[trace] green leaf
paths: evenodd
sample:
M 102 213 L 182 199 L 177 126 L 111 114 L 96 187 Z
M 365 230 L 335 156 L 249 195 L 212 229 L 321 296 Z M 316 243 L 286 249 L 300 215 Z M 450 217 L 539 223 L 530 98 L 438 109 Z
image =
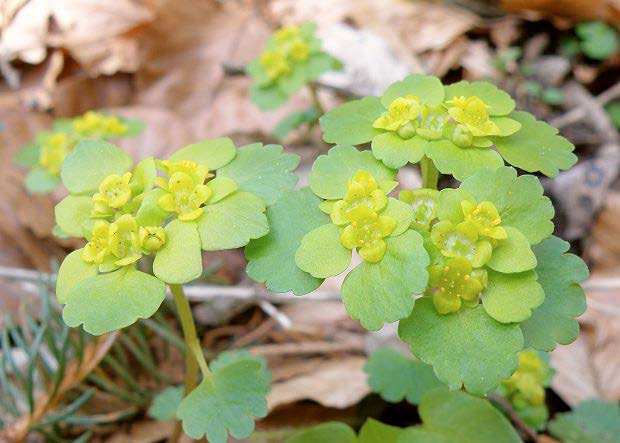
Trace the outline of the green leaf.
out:
M 283 139 L 292 131 L 306 124 L 309 124 L 317 121 L 320 115 L 319 111 L 313 106 L 303 111 L 292 112 L 279 122 L 273 130 L 272 135 L 279 139 Z
M 444 174 L 453 175 L 457 180 L 462 181 L 484 168 L 497 169 L 504 165 L 502 158 L 497 152 L 489 148 L 481 148 L 473 147 L 462 148 L 457 146 L 450 141 L 446 140 L 430 141 L 426 146 L 426 155 L 433 160 L 433 162 L 439 171 Z
M 372 418 L 368 418 L 360 430 L 358 438 L 358 443 L 397 443 L 398 438 L 404 430 L 398 427 L 384 424 Z
M 81 259 L 82 249 L 78 249 L 70 253 L 63 261 L 59 269 L 56 281 L 56 296 L 59 304 L 64 304 L 67 298 L 75 286 L 75 285 L 84 280 L 97 275 L 97 270 L 98 266 L 95 264 L 90 264 L 85 262 Z
M 253 84 L 250 90 L 250 99 L 260 110 L 269 110 L 274 109 L 282 105 L 288 101 L 289 96 L 282 91 L 278 87 L 274 85 L 266 87 L 260 87 L 255 84 Z
M 267 206 L 274 204 L 284 191 L 292 189 L 297 181 L 297 177 L 293 172 L 299 163 L 299 156 L 295 154 L 283 153 L 283 148 L 279 145 L 264 145 L 256 143 L 241 147 L 235 159 L 227 165 L 218 171 L 218 177 L 228 177 L 237 183 L 239 190 L 255 194 L 263 199 Z
M 358 441 L 354 431 L 347 425 L 339 422 L 338 422 L 328 422 L 306 429 L 295 434 L 284 442 L 286 443 L 357 443 Z
M 153 157 L 148 157 L 137 164 L 133 170 L 130 183 L 134 196 L 150 190 L 153 186 L 154 180 L 157 175 L 157 171 Z
M 426 268 L 429 263 L 428 255 L 423 246 L 423 239 L 419 233 L 410 230 L 397 237 L 390 237 L 385 240 L 387 244 L 387 250 L 382 260 L 376 263 L 363 262 L 347 275 L 342 285 L 341 296 L 348 313 L 355 320 L 359 320 L 362 326 L 369 330 L 378 330 L 386 323 L 394 322 L 409 315 L 414 305 L 414 294 L 423 292 L 428 282 L 428 275 Z
M 148 411 L 148 415 L 158 421 L 166 421 L 176 419 L 177 409 L 184 396 L 184 390 L 183 386 L 172 386 L 163 390 L 156 395 L 153 400 L 151 406 Z
M 229 432 L 235 439 L 245 439 L 253 432 L 254 428 L 253 416 L 262 418 L 267 415 L 267 403 L 265 396 L 269 390 L 269 378 L 265 376 L 261 363 L 253 359 L 242 359 L 226 365 L 215 364 L 212 373 L 204 378 L 200 384 L 186 397 L 182 401 L 177 410 L 177 416 L 182 422 L 183 429 L 187 435 L 196 440 L 200 439 L 205 435 L 210 443 L 226 443 Z
M 69 195 L 55 206 L 55 213 L 56 223 L 64 233 L 74 237 L 84 237 L 84 231 L 83 226 L 84 222 L 90 218 L 93 205 L 91 197 L 87 196 L 77 196 Z
M 505 323 L 522 322 L 531 317 L 533 309 L 539 306 L 543 301 L 545 296 L 542 288 L 537 281 L 537 276 L 534 271 L 530 271 L 513 274 L 505 274 L 488 270 L 488 285 L 483 294 L 482 299 L 484 308 L 488 314 L 494 319 L 500 322 Z
M 39 161 L 40 153 L 40 145 L 36 143 L 29 143 L 21 148 L 15 158 L 16 163 L 21 166 L 28 167 L 33 167 L 37 165 Z
M 522 443 L 522 441 L 506 417 L 486 400 L 469 395 L 463 392 L 452 392 L 442 389 L 437 389 L 429 392 L 423 397 L 418 411 L 423 423 L 421 427 L 417 426 L 404 430 L 397 443 Z
M 401 321 L 399 327 L 399 336 L 410 346 L 413 353 L 422 361 L 433 366 L 436 376 L 453 390 L 459 389 L 463 384 L 467 391 L 476 394 L 484 394 L 493 390 L 502 379 L 509 377 L 518 365 L 517 353 L 523 348 L 523 337 L 518 325 L 500 323 L 491 318 L 480 305 L 475 308 L 466 308 L 454 314 L 441 315 L 437 312 L 430 297 L 424 297 L 417 300 L 413 311 L 409 317 Z
M 218 176 L 207 183 L 207 186 L 211 189 L 212 193 L 208 200 L 209 205 L 217 202 L 228 196 L 239 189 L 235 181 L 227 177 L 222 177 Z
M 520 130 L 522 126 L 518 121 L 511 118 L 505 117 L 491 117 L 490 120 L 494 122 L 499 128 L 501 132 L 501 136 L 505 137 L 513 134 Z
M 507 238 L 498 242 L 500 243 L 494 248 L 491 258 L 487 264 L 488 267 L 496 271 L 504 273 L 516 273 L 530 270 L 536 267 L 536 258 L 526 237 L 519 231 L 513 227 L 507 226 L 505 230 L 507 234 Z
M 317 80 L 323 73 L 331 71 L 338 71 L 342 69 L 342 64 L 336 59 L 323 51 L 312 54 L 308 60 L 305 67 L 307 80 Z
M 303 66 L 298 65 L 293 67 L 292 71 L 289 75 L 281 77 L 277 79 L 276 83 L 278 87 L 282 92 L 288 96 L 290 96 L 298 91 L 303 87 L 306 82 L 306 72 Z
M 85 332 L 95 335 L 99 335 L 131 325 L 139 318 L 148 318 L 155 313 L 165 298 L 165 284 L 155 277 L 128 266 L 114 272 L 98 275 L 81 281 L 74 286 L 65 301 L 65 307 L 63 311 L 63 318 L 66 324 L 71 327 L 76 327 L 83 323 Z
M 381 212 L 381 216 L 388 216 L 396 220 L 397 224 L 394 230 L 390 235 L 390 237 L 395 237 L 405 232 L 409 227 L 413 219 L 413 211 L 410 205 L 402 201 L 389 197 L 386 208 Z
M 296 295 L 308 293 L 319 287 L 323 280 L 314 277 L 298 268 L 295 262 L 295 254 L 301 243 L 302 238 L 309 232 L 318 227 L 330 222 L 329 217 L 317 208 L 321 200 L 312 193 L 308 187 L 298 190 L 292 190 L 283 194 L 276 204 L 267 209 L 266 215 L 270 230 L 269 234 L 259 239 L 250 241 L 245 250 L 245 254 L 248 260 L 247 273 L 255 281 L 264 282 L 269 290 L 277 292 L 293 291 Z
M 406 399 L 409 403 L 417 405 L 425 393 L 432 389 L 444 386 L 435 376 L 432 367 L 419 361 L 410 358 L 391 348 L 382 348 L 371 353 L 365 366 L 365 371 L 368 375 L 368 384 L 373 391 L 379 394 L 385 401 L 396 403 Z
M 121 174 L 129 170 L 132 163 L 131 157 L 122 150 L 114 145 L 106 141 L 84 140 L 77 144 L 75 148 L 66 158 L 62 165 L 61 174 L 62 181 L 65 187 L 72 193 L 79 194 L 92 192 L 98 189 L 99 185 L 103 179 L 112 174 Z
M 469 82 L 464 80 L 453 84 L 445 86 L 445 101 L 449 100 L 453 98 L 462 96 L 467 97 L 476 96 L 482 100 L 487 105 L 491 107 L 488 109 L 490 116 L 501 116 L 506 115 L 513 111 L 516 104 L 509 94 L 489 82 L 483 81 Z
M 423 104 L 440 105 L 444 100 L 444 88 L 440 80 L 436 77 L 417 74 L 407 76 L 404 80 L 396 82 L 389 86 L 381 98 L 382 105 L 387 109 L 392 102 L 397 98 L 409 95 L 417 96 Z
M 415 164 L 423 157 L 427 141 L 419 137 L 413 137 L 409 139 L 403 139 L 397 133 L 389 131 L 374 137 L 372 141 L 372 149 L 373 155 L 384 163 L 387 167 L 398 169 L 409 163 Z
M 141 205 L 136 214 L 136 220 L 139 225 L 144 226 L 161 226 L 170 214 L 158 205 L 158 201 L 160 197 L 166 194 L 166 191 L 160 188 L 156 188 L 145 192 Z
M 545 351 L 550 351 L 555 348 L 556 344 L 569 344 L 577 338 L 579 331 L 579 323 L 573 318 L 582 314 L 586 308 L 585 294 L 579 283 L 585 281 L 588 276 L 588 268 L 580 258 L 571 254 L 566 254 L 569 247 L 568 243 L 556 237 L 552 237 L 533 247 L 538 263 L 536 270 L 538 281 L 544 290 L 545 296 L 544 302 L 534 311 L 530 319 L 521 324 L 526 346 Z
M 440 220 L 447 220 L 451 222 L 455 225 L 463 221 L 464 220 L 464 216 L 461 204 L 462 201 L 469 201 L 473 203 L 477 203 L 469 193 L 460 188 L 456 189 L 450 188 L 444 188 L 439 193 L 437 209 L 437 215 Z
M 614 402 L 609 402 L 598 399 L 593 399 L 579 404 L 573 411 L 559 414 L 549 423 L 549 430 L 552 435 L 561 439 L 565 443 L 620 443 L 620 406 Z
M 319 120 L 320 126 L 323 133 L 324 142 L 346 145 L 357 145 L 369 142 L 376 136 L 384 131 L 372 127 L 375 121 L 385 110 L 378 97 L 371 96 L 358 100 L 351 101 L 332 110 L 323 115 Z
M 557 129 L 542 121 L 538 121 L 530 114 L 526 112 L 514 112 L 508 116 L 521 124 L 521 129 L 508 137 L 492 137 L 497 149 L 504 159 L 509 163 L 528 172 L 541 172 L 545 175 L 551 177 L 558 175 L 559 171 L 569 169 L 577 162 L 577 157 L 572 152 L 575 146 L 565 138 L 559 135 Z
M 268 233 L 269 229 L 264 212 L 266 208 L 262 200 L 253 194 L 245 192 L 235 192 L 219 202 L 205 206 L 203 215 L 198 220 L 198 228 L 203 249 L 207 251 L 233 249 L 244 246 L 252 239 L 260 238 Z
M 27 174 L 25 185 L 29 193 L 34 194 L 44 194 L 53 191 L 61 182 L 60 177 L 57 175 L 49 173 L 46 169 L 35 167 Z
M 199 164 L 204 164 L 211 170 L 216 170 L 226 165 L 234 159 L 237 152 L 235 145 L 230 138 L 224 137 L 197 142 L 189 145 L 176 151 L 169 159 L 175 161 L 189 160 Z
M 121 137 L 134 137 L 139 135 L 143 132 L 145 125 L 143 121 L 136 119 L 131 119 L 123 117 L 119 117 L 123 123 L 127 127 L 127 131 Z
M 300 269 L 317 278 L 326 278 L 332 276 L 338 275 L 345 271 L 349 265 L 351 260 L 351 251 L 343 246 L 340 239 L 341 232 L 339 227 L 330 222 L 312 230 L 302 237 L 301 243 L 295 254 L 295 262 Z
M 546 403 L 542 405 L 527 406 L 522 408 L 516 409 L 516 411 L 519 416 L 524 422 L 535 430 L 540 431 L 546 428 L 546 425 L 549 418 L 549 412 Z
M 614 55 L 618 49 L 618 37 L 614 28 L 601 21 L 592 21 L 578 24 L 575 29 L 576 33 L 581 40 L 581 50 L 589 57 L 596 60 L 604 60 Z
M 202 273 L 202 262 L 201 243 L 196 223 L 194 222 L 184 222 L 177 219 L 172 221 L 165 226 L 164 230 L 166 237 L 165 243 L 161 249 L 156 252 L 155 258 L 153 264 L 153 272 L 158 279 L 170 284 L 182 284 L 190 282 L 200 277 Z
M 325 199 L 338 199 L 343 198 L 347 191 L 349 181 L 355 173 L 361 170 L 370 173 L 379 183 L 384 181 L 393 180 L 396 175 L 396 171 L 385 166 L 379 160 L 375 159 L 370 151 L 359 151 L 351 146 L 335 146 L 329 150 L 328 154 L 319 156 L 314 163 L 309 178 L 310 186 L 314 193 Z
M 513 227 L 520 231 L 528 240 L 531 244 L 535 244 L 550 236 L 554 228 L 552 220 L 554 213 L 554 209 L 549 198 L 543 195 L 543 188 L 536 176 L 524 175 L 517 177 L 516 169 L 509 167 L 503 167 L 495 170 L 482 170 L 469 178 L 462 183 L 461 188 L 468 192 L 478 201 L 489 201 L 497 207 L 504 227 Z

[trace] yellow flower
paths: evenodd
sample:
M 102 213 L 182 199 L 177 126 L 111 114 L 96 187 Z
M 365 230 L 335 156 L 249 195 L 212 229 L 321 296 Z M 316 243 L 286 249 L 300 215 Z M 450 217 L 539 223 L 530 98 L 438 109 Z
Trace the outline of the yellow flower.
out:
M 162 165 L 166 170 L 169 175 L 168 181 L 161 177 L 156 178 L 156 183 L 167 192 L 159 198 L 158 205 L 163 209 L 169 212 L 174 212 L 178 213 L 178 218 L 183 221 L 196 220 L 203 212 L 202 205 L 205 204 L 212 194 L 212 190 L 204 184 L 205 180 L 213 176 L 205 165 L 196 165 L 196 163 L 189 161 L 174 162 L 168 161 L 163 161 Z
M 270 80 L 275 80 L 291 73 L 291 67 L 284 55 L 278 52 L 267 50 L 260 55 L 260 63 Z
M 476 229 L 466 222 L 460 223 L 455 226 L 449 221 L 445 220 L 437 223 L 431 228 L 431 238 L 433 242 L 440 250 L 443 255 L 450 258 L 457 257 L 462 257 L 470 261 L 473 267 L 479 268 L 488 262 L 491 257 L 492 251 L 492 244 L 488 241 L 479 239 Z
M 488 107 L 479 97 L 473 96 L 468 98 L 462 97 L 456 97 L 446 103 L 449 103 L 448 111 L 449 115 L 457 122 L 463 125 L 473 136 L 478 137 L 501 135 L 501 129 L 489 118 Z
M 98 216 L 105 216 L 112 215 L 116 209 L 118 209 L 128 203 L 131 197 L 131 189 L 129 183 L 133 174 L 129 172 L 122 175 L 113 174 L 106 177 L 101 183 L 98 189 L 98 192 L 94 194 L 92 198 L 93 204 L 93 215 Z
M 96 221 L 92 229 L 92 236 L 90 240 L 83 249 L 81 257 L 84 262 L 100 264 L 104 261 L 105 257 L 110 254 L 109 244 L 110 240 L 110 224 L 104 221 Z
M 140 245 L 145 252 L 149 254 L 158 250 L 165 244 L 166 238 L 164 230 L 162 227 L 142 227 L 142 225 L 139 229 L 139 239 Z
M 519 365 L 517 369 L 510 378 L 502 381 L 501 388 L 510 401 L 519 409 L 528 406 L 535 406 L 544 404 L 545 394 L 544 382 L 546 377 L 546 364 L 535 351 L 526 350 L 519 353 Z
M 446 112 L 444 107 L 440 105 L 433 106 L 429 105 L 423 105 L 421 113 L 421 120 L 418 128 L 416 131 L 417 135 L 428 140 L 437 140 L 442 138 L 444 126 L 448 118 L 448 114 Z
M 287 25 L 277 30 L 274 34 L 274 40 L 279 43 L 285 42 L 293 39 L 301 37 L 301 29 L 296 25 Z
M 507 238 L 507 234 L 504 228 L 500 226 L 501 222 L 501 218 L 497 209 L 493 203 L 486 201 L 481 202 L 477 206 L 469 201 L 463 200 L 461 204 L 466 223 L 470 224 L 477 232 L 480 235 L 492 238 L 498 240 L 502 240 Z
M 39 164 L 52 174 L 59 174 L 61 169 L 62 164 L 67 155 L 73 147 L 73 142 L 67 133 L 55 133 L 45 139 L 41 147 L 39 159 Z
M 110 116 L 93 111 L 89 111 L 83 115 L 83 116 L 73 119 L 73 128 L 81 137 L 99 137 L 104 138 L 110 136 L 116 136 L 125 134 L 127 132 L 128 128 L 117 116 Z
M 309 46 L 307 44 L 303 39 L 297 38 L 289 44 L 287 53 L 291 60 L 295 62 L 304 62 L 309 58 L 310 52 Z
M 401 127 L 406 126 L 411 122 L 417 119 L 421 111 L 421 106 L 418 97 L 410 95 L 404 97 L 400 97 L 393 100 L 389 106 L 387 111 L 374 121 L 373 127 L 379 129 L 384 129 L 390 131 L 398 131 Z
M 476 307 L 479 303 L 479 295 L 486 285 L 484 277 L 487 274 L 484 270 L 484 276 L 473 272 L 471 264 L 466 258 L 459 257 L 449 259 L 444 265 L 435 265 L 429 267 L 429 288 L 426 294 L 433 297 L 433 303 L 437 311 L 441 314 L 445 314 L 456 312 L 461 309 L 462 303 L 469 307 Z
M 436 217 L 437 210 L 438 192 L 437 190 L 429 189 L 416 189 L 414 190 L 404 190 L 400 192 L 399 199 L 411 205 L 413 210 L 413 220 L 411 226 L 415 229 L 424 230 L 428 231 L 431 223 Z
M 377 182 L 371 174 L 365 171 L 358 171 L 349 181 L 347 193 L 343 199 L 336 202 L 333 207 L 330 216 L 332 222 L 338 225 L 346 224 L 351 222 L 348 213 L 354 208 L 364 205 L 376 212 L 382 211 L 387 206 L 387 196 L 385 192 L 379 188 Z
M 349 249 L 358 248 L 358 253 L 363 260 L 370 262 L 377 262 L 382 259 L 386 251 L 387 246 L 383 239 L 391 234 L 396 227 L 397 223 L 392 217 L 384 216 L 380 216 L 368 206 L 361 205 L 351 209 L 348 213 L 348 217 L 351 221 L 351 224 L 347 225 L 342 232 L 341 237 L 341 241 L 344 246 Z
M 114 222 L 110 224 L 109 235 L 109 248 L 111 253 L 118 259 L 113 263 L 119 266 L 124 266 L 133 263 L 141 258 L 141 247 L 138 234 L 138 226 L 134 217 L 129 214 L 124 214 Z

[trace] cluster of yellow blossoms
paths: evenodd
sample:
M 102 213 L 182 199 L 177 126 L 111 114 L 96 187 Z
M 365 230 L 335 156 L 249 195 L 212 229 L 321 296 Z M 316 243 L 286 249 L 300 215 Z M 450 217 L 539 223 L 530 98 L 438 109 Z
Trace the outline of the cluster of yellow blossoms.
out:
M 272 81 L 288 75 L 292 72 L 292 65 L 306 61 L 310 55 L 310 46 L 303 36 L 300 28 L 294 25 L 290 25 L 282 28 L 275 33 L 273 37 L 273 43 L 270 48 L 264 51 L 260 57 L 260 62 L 268 77 Z
M 537 352 L 529 350 L 519 352 L 519 366 L 512 376 L 501 383 L 500 390 L 511 402 L 518 410 L 528 406 L 538 406 L 544 404 L 545 396 L 545 391 L 546 365 Z
M 94 111 L 88 111 L 82 116 L 74 119 L 72 125 L 76 134 L 81 137 L 110 137 L 125 135 L 129 129 L 125 123 L 116 116 L 102 114 Z

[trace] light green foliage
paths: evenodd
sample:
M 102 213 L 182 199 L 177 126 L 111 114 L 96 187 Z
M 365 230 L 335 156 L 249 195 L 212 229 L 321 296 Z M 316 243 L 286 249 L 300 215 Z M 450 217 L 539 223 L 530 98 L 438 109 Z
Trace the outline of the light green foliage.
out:
M 384 400 L 391 402 L 399 402 L 403 400 L 415 405 L 419 403 L 423 395 L 430 390 L 443 386 L 441 382 L 435 377 L 432 367 L 417 360 L 412 359 L 391 348 L 382 348 L 371 353 L 364 369 L 368 376 L 368 384 L 373 391 L 381 395 Z
M 67 298 L 70 293 L 76 284 L 84 280 L 97 275 L 97 266 L 95 265 L 84 262 L 81 257 L 82 250 L 78 248 L 78 250 L 71 252 L 63 261 L 60 267 L 56 283 L 56 293 L 57 299 L 60 304 L 66 303 Z
M 351 252 L 342 245 L 340 240 L 341 234 L 339 227 L 330 223 L 314 229 L 306 234 L 302 239 L 295 255 L 295 262 L 300 269 L 316 278 L 323 279 L 332 276 L 338 275 L 345 271 L 351 260 Z
M 153 271 L 154 275 L 163 281 L 174 284 L 181 284 L 190 282 L 201 276 L 202 272 L 202 259 L 200 247 L 200 237 L 195 223 L 174 220 L 165 226 L 164 230 L 166 238 L 165 244 L 158 250 L 153 263 Z
M 584 402 L 577 406 L 572 412 L 559 414 L 549 423 L 549 429 L 552 435 L 561 439 L 565 443 L 620 443 L 620 406 L 616 403 L 596 399 Z
M 341 69 L 341 63 L 321 50 L 321 42 L 315 35 L 316 25 L 310 22 L 299 25 L 289 25 L 279 29 L 270 37 L 261 55 L 249 63 L 246 70 L 254 82 L 250 91 L 250 99 L 261 109 L 274 109 L 285 103 L 291 95 L 307 84 L 316 80 L 324 73 Z
M 324 114 L 319 120 L 321 128 L 323 132 L 323 139 L 328 143 L 332 143 L 346 145 L 358 145 L 372 141 L 376 136 L 384 132 L 373 127 L 373 123 L 381 114 L 385 109 L 378 97 L 366 97 L 361 99 L 348 102 Z
M 537 274 L 533 271 L 528 271 L 512 274 L 505 274 L 493 271 L 488 271 L 488 277 L 489 281 L 487 289 L 483 293 L 482 300 L 484 308 L 489 315 L 496 320 L 504 323 L 523 322 L 532 316 L 532 310 L 541 305 L 545 297 L 543 290 L 537 280 Z
M 313 106 L 312 106 L 304 111 L 293 112 L 281 120 L 272 131 L 272 135 L 278 139 L 283 139 L 290 133 L 296 129 L 306 124 L 310 125 L 316 122 L 320 116 L 320 112 Z
M 520 325 L 527 345 L 543 351 L 552 351 L 557 344 L 569 344 L 575 340 L 579 332 L 579 323 L 573 318 L 582 314 L 586 307 L 585 294 L 579 284 L 587 279 L 589 273 L 586 265 L 579 257 L 566 253 L 569 247 L 568 243 L 556 237 L 550 237 L 533 248 L 537 257 L 538 265 L 536 269 L 538 280 L 545 293 L 544 302 L 534 310 L 531 318 Z
M 222 168 L 233 160 L 236 155 L 236 148 L 232 141 L 228 138 L 217 138 L 215 139 L 205 140 L 188 145 L 175 152 L 169 159 L 175 162 L 186 160 L 192 161 L 197 164 L 201 164 L 207 166 L 211 170 Z
M 88 196 L 77 195 L 69 195 L 56 205 L 55 210 L 56 223 L 65 234 L 75 237 L 83 237 L 85 229 L 84 225 L 90 217 L 91 212 L 93 205 L 92 198 Z
M 605 108 L 609 115 L 616 128 L 620 128 L 620 102 L 616 101 L 615 101 L 606 106 L 606 108 Z
M 347 424 L 336 422 L 327 422 L 299 432 L 286 440 L 286 443 L 354 443 L 359 442 L 355 433 Z
M 167 388 L 166 388 L 157 394 L 153 400 L 152 404 L 148 411 L 149 416 L 159 421 L 163 421 L 172 420 L 176 418 L 177 409 L 184 396 L 184 390 L 183 386 L 172 386 Z
M 399 437 L 403 432 L 402 428 L 385 424 L 371 418 L 367 418 L 359 432 L 357 443 L 397 443 Z
M 26 178 L 26 187 L 29 192 L 35 194 L 41 194 L 48 193 L 55 189 L 61 182 L 59 176 L 51 173 L 43 168 L 35 167 L 30 170 Z
M 270 374 L 265 368 L 262 360 L 242 354 L 236 356 L 230 353 L 211 363 L 212 372 L 205 376 L 200 384 L 182 400 L 177 410 L 177 417 L 182 421 L 184 430 L 187 435 L 195 439 L 200 439 L 205 435 L 210 443 L 226 443 L 229 434 L 237 439 L 245 439 L 254 431 L 254 424 L 253 417 L 264 417 L 267 413 L 267 402 L 265 396 L 269 390 Z
M 614 55 L 618 49 L 618 36 L 616 30 L 612 27 L 601 21 L 592 21 L 578 24 L 575 29 L 575 31 L 580 40 L 580 47 L 584 54 L 593 59 L 598 60 L 604 60 Z

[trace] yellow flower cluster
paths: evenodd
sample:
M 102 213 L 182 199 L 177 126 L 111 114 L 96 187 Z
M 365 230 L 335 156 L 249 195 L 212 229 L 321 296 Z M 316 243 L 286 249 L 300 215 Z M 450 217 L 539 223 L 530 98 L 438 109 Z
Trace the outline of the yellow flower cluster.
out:
M 102 138 L 123 135 L 127 133 L 128 129 L 127 125 L 121 121 L 118 117 L 104 114 L 93 111 L 87 111 L 84 115 L 73 120 L 73 130 L 81 137 L 93 137 Z
M 544 404 L 545 396 L 545 392 L 544 381 L 546 377 L 546 365 L 536 351 L 525 350 L 519 353 L 519 366 L 512 376 L 501 383 L 501 389 L 514 406 L 518 409 L 528 406 L 536 406 Z
M 39 158 L 39 164 L 51 174 L 59 174 L 64 160 L 68 154 L 73 149 L 75 142 L 67 133 L 58 132 L 51 135 L 45 139 L 41 146 Z
M 305 39 L 299 27 L 294 25 L 290 25 L 282 28 L 275 32 L 272 41 L 271 47 L 263 52 L 260 57 L 260 63 L 266 73 L 269 80 L 273 81 L 281 77 L 289 75 L 292 71 L 292 65 L 306 61 L 310 56 L 311 51 L 308 43 Z

